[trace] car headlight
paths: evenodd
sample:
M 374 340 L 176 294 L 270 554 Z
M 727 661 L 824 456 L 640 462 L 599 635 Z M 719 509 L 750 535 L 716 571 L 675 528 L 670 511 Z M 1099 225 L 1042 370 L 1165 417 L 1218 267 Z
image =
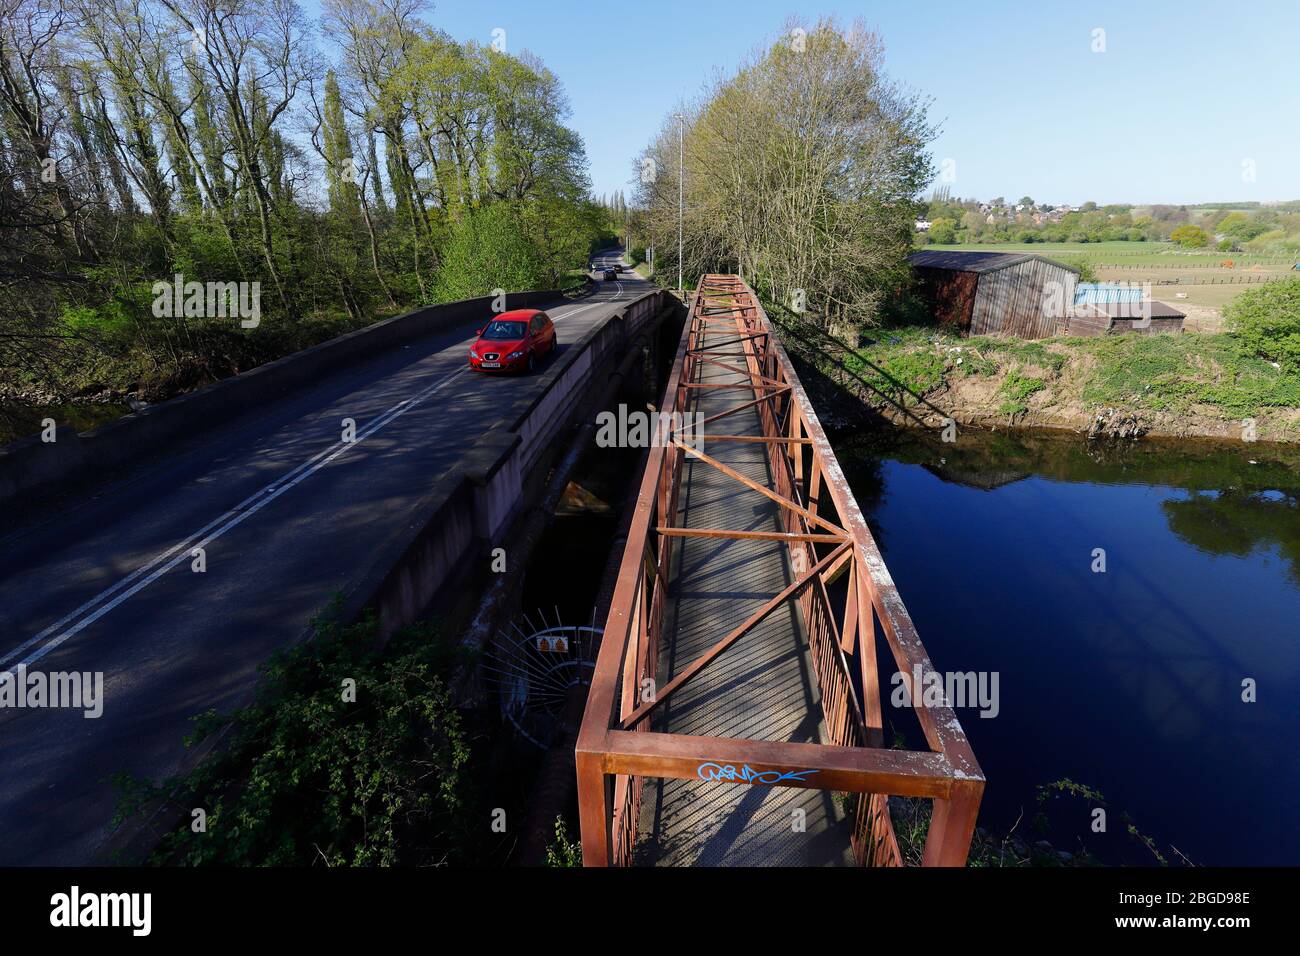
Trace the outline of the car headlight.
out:
M 512 359 L 511 360 L 519 358 L 525 355 L 525 351 L 516 351 L 509 354 L 508 359 Z

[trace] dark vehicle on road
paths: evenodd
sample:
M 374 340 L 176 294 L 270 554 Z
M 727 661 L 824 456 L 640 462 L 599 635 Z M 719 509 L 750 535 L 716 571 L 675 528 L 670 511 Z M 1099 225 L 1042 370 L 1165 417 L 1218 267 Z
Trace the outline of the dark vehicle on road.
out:
M 603 277 L 605 281 L 615 281 L 618 277 L 618 272 L 613 268 L 606 268 L 603 273 Z
M 544 311 L 533 309 L 524 309 L 503 313 L 478 332 L 478 338 L 469 351 L 469 364 L 471 369 L 483 371 L 533 371 L 540 359 L 554 351 L 557 340 L 556 330 L 552 321 Z

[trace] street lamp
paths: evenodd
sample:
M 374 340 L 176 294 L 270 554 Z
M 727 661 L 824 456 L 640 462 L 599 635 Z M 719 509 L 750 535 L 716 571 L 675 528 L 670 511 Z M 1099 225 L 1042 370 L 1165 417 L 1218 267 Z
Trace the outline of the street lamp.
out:
M 678 264 L 679 268 L 678 285 L 678 292 L 681 293 L 683 289 L 683 226 L 684 204 L 684 117 L 683 113 L 678 113 L 679 125 L 679 225 L 678 233 L 679 249 Z

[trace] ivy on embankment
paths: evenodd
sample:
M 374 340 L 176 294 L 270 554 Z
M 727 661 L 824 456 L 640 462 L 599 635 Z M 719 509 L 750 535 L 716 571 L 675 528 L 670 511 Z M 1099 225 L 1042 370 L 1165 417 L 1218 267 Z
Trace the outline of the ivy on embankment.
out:
M 120 775 L 119 821 L 150 810 L 162 799 L 182 817 L 155 849 L 150 862 L 177 865 L 324 865 L 331 866 L 422 865 L 482 861 L 494 851 L 483 845 L 486 826 L 471 827 L 470 819 L 481 822 L 471 769 L 469 736 L 445 682 L 457 658 L 432 626 L 422 625 L 397 634 L 380 650 L 373 619 L 342 627 L 330 615 L 317 622 L 315 638 L 274 656 L 264 667 L 264 678 L 251 704 L 225 717 L 209 712 L 199 716 L 189 746 L 224 728 L 230 736 L 192 772 L 157 787 Z M 195 829 L 196 810 L 202 810 L 202 830 Z

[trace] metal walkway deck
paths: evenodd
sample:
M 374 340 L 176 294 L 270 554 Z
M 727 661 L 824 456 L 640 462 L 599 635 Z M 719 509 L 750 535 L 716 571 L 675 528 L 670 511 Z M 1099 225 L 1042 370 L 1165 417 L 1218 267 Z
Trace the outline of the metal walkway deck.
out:
M 903 861 L 887 810 L 889 794 L 931 798 L 934 805 L 921 863 L 960 866 L 966 857 L 985 780 L 949 707 L 911 705 L 930 750 L 884 749 L 877 645 L 885 643 L 905 678 L 933 676 L 932 667 L 798 378 L 753 291 L 736 276 L 704 276 L 695 294 L 661 410 L 664 440 L 650 449 L 575 752 L 585 865 L 900 865 Z
M 635 862 L 646 865 L 853 865 L 846 812 L 827 791 L 761 787 L 721 787 L 698 780 L 652 779 L 644 787 Z M 652 721 L 652 729 L 666 733 L 827 744 L 816 678 L 799 609 L 793 604 L 774 612 L 663 705 Z M 788 545 L 779 540 L 684 538 L 673 556 L 658 673 L 672 675 L 706 652 L 717 639 L 795 581 Z M 784 532 L 779 505 L 707 464 L 689 457 L 683 464 L 681 497 L 675 525 L 693 529 L 725 528 L 772 533 Z M 760 442 L 729 442 L 711 446 L 705 438 L 698 444 L 713 457 L 753 481 L 769 487 L 773 484 L 766 450 Z M 733 389 L 695 389 L 687 411 L 703 417 L 719 414 L 738 403 Z M 713 363 L 699 363 L 694 381 L 710 385 L 749 385 L 748 373 Z M 728 433 L 755 438 L 764 433 L 756 407 L 729 417 Z M 735 328 L 703 328 L 697 344 L 703 349 L 737 338 Z

